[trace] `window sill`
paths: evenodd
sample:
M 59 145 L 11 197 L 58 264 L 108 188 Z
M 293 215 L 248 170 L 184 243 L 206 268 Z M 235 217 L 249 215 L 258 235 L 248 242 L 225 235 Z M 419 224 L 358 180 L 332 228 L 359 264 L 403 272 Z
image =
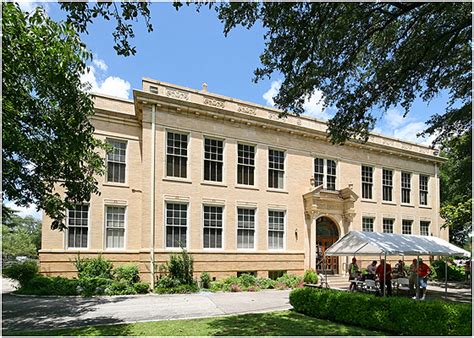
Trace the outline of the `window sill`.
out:
M 403 203 L 399 204 L 403 207 L 408 207 L 412 208 L 416 207 L 412 204 Z
M 104 185 L 102 186 L 112 187 L 125 188 L 129 188 L 131 187 L 127 184 L 119 183 L 106 182 L 102 184 Z
M 222 182 L 205 181 L 204 181 L 200 183 L 202 184 L 200 185 L 211 186 L 224 187 L 228 187 L 227 184 L 226 184 Z
M 377 202 L 376 200 L 370 199 L 361 199 L 361 202 L 372 203 L 376 204 Z
M 257 251 L 257 249 L 255 248 L 238 248 L 236 249 L 238 252 L 242 252 L 246 253 L 244 252 L 253 253 Z
M 104 253 L 122 253 L 127 252 L 127 249 L 125 248 L 106 248 L 105 250 L 104 248 Z
M 394 202 L 386 201 L 382 201 L 382 204 L 389 205 L 397 206 L 395 205 L 398 205 Z
M 179 178 L 171 177 L 163 177 L 162 179 L 163 181 L 172 182 L 185 183 L 192 184 L 192 181 L 188 179 Z
M 426 209 L 432 209 L 432 206 L 424 205 L 419 205 L 419 208 Z
M 269 188 L 265 191 L 269 192 L 273 192 L 278 193 L 288 194 L 289 192 L 285 190 L 281 189 Z
M 248 185 L 250 186 L 244 185 L 235 185 L 236 190 L 237 189 L 241 189 L 252 190 L 259 191 L 260 189 L 254 186 Z

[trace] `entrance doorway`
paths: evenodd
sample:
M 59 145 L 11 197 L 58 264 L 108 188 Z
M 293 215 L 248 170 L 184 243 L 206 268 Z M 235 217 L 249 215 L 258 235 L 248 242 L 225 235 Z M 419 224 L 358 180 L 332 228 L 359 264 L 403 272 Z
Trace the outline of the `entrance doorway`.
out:
M 325 257 L 323 262 L 323 256 L 326 250 L 334 243 L 339 239 L 339 235 L 338 230 L 336 224 L 332 220 L 327 217 L 321 217 L 316 220 L 316 251 L 317 255 L 316 260 L 316 269 L 319 274 L 324 271 L 328 274 L 338 274 L 338 257 Z

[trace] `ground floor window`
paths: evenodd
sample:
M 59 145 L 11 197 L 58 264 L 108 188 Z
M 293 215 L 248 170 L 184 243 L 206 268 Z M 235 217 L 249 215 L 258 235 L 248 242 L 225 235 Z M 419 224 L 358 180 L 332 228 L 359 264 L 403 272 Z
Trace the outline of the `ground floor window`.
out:
M 411 220 L 402 220 L 402 234 L 412 235 L 412 225 L 413 221 Z
M 245 274 L 250 275 L 257 277 L 257 272 L 255 271 L 238 271 L 237 273 L 237 277 L 241 277 L 240 276 Z
M 166 248 L 173 248 L 186 247 L 187 243 L 187 204 L 177 203 L 166 203 Z
M 254 248 L 255 236 L 255 209 L 238 208 L 237 215 L 238 213 L 237 236 L 237 248 L 241 248 L 252 249 Z
M 383 232 L 386 233 L 393 233 L 393 229 L 394 219 L 383 218 Z
M 222 241 L 223 219 L 223 207 L 219 206 L 204 206 L 204 222 L 203 245 L 204 248 L 222 248 Z
M 106 248 L 124 248 L 125 226 L 125 207 L 116 207 L 106 206 Z
M 420 221 L 420 235 L 425 236 L 429 236 L 429 230 L 430 222 L 428 221 Z
M 67 224 L 68 226 L 67 235 L 68 241 L 67 239 L 68 248 L 87 248 L 88 244 L 88 231 L 89 209 L 89 205 L 77 205 L 72 208 L 68 210 Z
M 284 249 L 284 235 L 285 211 L 278 211 L 268 210 L 268 249 Z
M 374 218 L 370 217 L 363 217 L 362 220 L 362 231 L 367 232 L 373 232 L 374 230 Z
M 278 278 L 283 276 L 283 275 L 288 272 L 285 270 L 275 270 L 271 271 L 268 271 L 268 278 L 273 279 L 271 280 L 276 280 Z

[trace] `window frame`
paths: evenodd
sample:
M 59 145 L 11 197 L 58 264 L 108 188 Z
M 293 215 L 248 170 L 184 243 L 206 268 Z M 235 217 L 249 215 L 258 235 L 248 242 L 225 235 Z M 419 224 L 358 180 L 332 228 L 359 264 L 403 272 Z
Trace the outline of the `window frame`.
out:
M 116 205 L 108 203 L 107 202 L 104 206 L 104 241 L 103 245 L 105 250 L 108 251 L 119 251 L 126 250 L 127 246 L 128 232 L 127 230 L 128 226 L 128 207 L 129 206 L 120 204 L 121 205 Z M 107 245 L 107 208 L 109 208 L 110 207 L 123 208 L 124 210 L 124 244 L 122 248 L 108 248 Z
M 191 139 L 190 132 L 186 131 L 171 129 L 165 129 L 164 138 L 164 166 L 163 171 L 164 175 L 163 175 L 165 179 L 175 180 L 182 181 L 190 181 L 190 145 Z M 172 176 L 168 176 L 168 155 L 176 157 L 184 158 L 184 156 L 177 155 L 168 153 L 168 134 L 170 133 L 182 135 L 186 135 L 187 139 L 186 148 L 186 177 Z
M 225 139 L 217 137 L 207 135 L 203 135 L 202 150 L 202 182 L 209 184 L 223 185 L 226 181 L 225 158 L 225 154 L 226 144 Z M 222 160 L 221 162 L 217 160 L 206 159 L 206 140 L 222 142 Z M 206 169 L 206 161 L 214 162 L 216 163 L 220 162 L 222 170 L 221 176 L 221 180 L 210 180 L 206 179 L 205 175 Z
M 90 223 L 91 225 L 91 204 L 89 203 L 78 203 L 74 206 L 80 205 L 82 206 L 87 205 L 88 207 L 88 215 L 87 220 L 88 224 L 87 226 L 88 230 L 87 237 L 87 246 L 85 247 L 69 247 L 69 210 L 71 209 L 66 209 L 66 224 L 68 228 L 64 233 L 64 246 L 65 250 L 73 251 L 88 250 L 90 247 L 90 243 L 91 239 L 90 238 L 91 228 Z
M 412 173 L 404 171 L 402 171 L 400 175 L 400 203 L 406 205 L 412 205 L 412 196 L 411 198 L 412 192 Z M 408 188 L 403 186 L 408 182 L 404 182 L 404 175 L 408 175 L 409 178 L 408 183 Z M 404 201 L 404 192 L 405 192 L 408 191 L 408 202 Z
M 267 189 L 280 191 L 284 191 L 286 187 L 286 183 L 287 155 L 287 151 L 282 149 L 277 148 L 269 147 L 267 151 L 267 184 Z M 283 154 L 283 170 L 270 168 L 270 151 L 275 151 L 282 152 Z M 282 171 L 283 172 L 282 183 L 282 187 L 270 187 L 270 170 L 278 171 Z
M 177 251 L 181 250 L 181 247 L 167 247 L 167 213 L 168 209 L 167 208 L 167 204 L 177 204 L 186 205 L 186 246 L 182 247 L 185 249 L 188 249 L 190 244 L 189 244 L 191 239 L 190 232 L 190 208 L 191 206 L 189 201 L 180 201 L 171 199 L 164 199 L 164 203 L 163 224 L 164 227 L 163 232 L 164 236 L 163 237 L 163 248 L 167 251 Z
M 361 194 L 362 200 L 373 201 L 374 199 L 374 175 L 375 169 L 373 166 L 361 164 Z M 371 170 L 371 177 L 370 175 L 371 180 L 370 183 L 364 181 L 364 167 L 366 168 L 370 168 Z M 364 197 L 364 184 L 370 184 L 370 198 L 368 197 Z
M 202 232 L 201 230 L 202 239 L 201 243 L 202 245 L 202 249 L 206 251 L 221 251 L 225 249 L 225 224 L 226 220 L 225 213 L 225 205 L 219 204 L 203 203 L 201 206 L 201 210 Z M 221 247 L 219 248 L 214 248 L 208 247 L 207 249 L 204 245 L 204 230 L 206 229 L 205 224 L 205 207 L 217 207 L 222 208 L 222 223 L 221 232 L 222 230 L 221 237 Z
M 383 218 L 382 219 L 382 233 L 395 233 L 394 231 L 395 225 L 395 221 L 397 221 L 393 218 L 385 217 Z M 390 220 L 391 222 L 391 232 L 386 232 L 385 229 L 386 229 L 385 224 L 386 226 L 385 222 L 386 220 Z
M 286 245 L 287 223 L 287 211 L 283 209 L 279 209 L 269 208 L 266 215 L 267 217 L 267 235 L 266 233 L 267 241 L 267 250 L 272 251 L 285 251 L 286 249 Z M 282 212 L 283 214 L 283 231 L 277 230 L 270 230 L 270 221 L 269 223 L 270 212 Z M 281 232 L 283 233 L 282 246 L 281 248 L 270 248 L 270 240 L 269 242 L 270 235 L 270 231 L 277 232 Z
M 424 220 L 420 220 L 419 223 L 419 228 L 421 237 L 422 236 L 431 236 L 430 233 L 430 231 L 431 221 Z M 423 230 L 422 223 L 426 223 L 427 225 L 427 233 L 426 235 L 422 233 L 422 228 Z
M 258 177 L 257 172 L 257 155 L 258 149 L 257 145 L 249 143 L 243 142 L 237 142 L 236 152 L 236 156 L 237 160 L 236 163 L 236 175 L 235 179 L 236 185 L 237 187 L 250 188 L 254 188 L 258 186 L 257 181 Z M 253 167 L 248 165 L 242 164 L 239 163 L 239 146 L 243 146 L 252 147 L 254 148 L 254 155 L 253 162 L 254 160 L 253 171 L 253 184 L 251 184 L 239 183 L 239 166 L 251 167 Z
M 394 170 L 392 169 L 386 168 L 382 168 L 382 202 L 394 203 L 394 193 L 393 195 L 394 189 Z M 391 174 L 390 178 L 391 184 L 389 185 L 385 184 L 388 180 L 385 179 L 385 175 L 384 175 L 386 171 L 390 172 Z M 390 188 L 390 198 L 389 200 L 384 198 L 385 196 L 384 191 L 385 193 L 385 188 Z
M 104 176 L 104 183 L 108 185 L 113 185 L 124 186 L 128 184 L 128 173 L 129 157 L 128 159 L 129 153 L 129 140 L 125 139 L 118 138 L 112 137 L 106 137 L 105 142 L 110 145 L 110 141 L 116 142 L 120 143 L 125 144 L 125 160 L 123 163 L 115 161 L 109 161 L 108 154 L 107 150 L 105 153 L 106 169 L 106 173 Z M 118 182 L 110 181 L 108 176 L 109 166 L 109 162 L 123 164 L 125 165 L 124 174 L 124 182 Z
M 313 156 L 313 178 L 315 183 L 314 184 L 315 187 L 319 186 L 316 182 L 316 175 L 322 175 L 323 180 L 322 185 L 323 185 L 323 189 L 331 191 L 336 191 L 338 187 L 338 180 L 339 164 L 337 160 L 336 159 L 319 156 L 315 156 L 314 158 Z M 334 162 L 335 175 L 329 174 L 328 171 L 328 167 L 329 169 L 328 163 L 329 161 Z M 322 173 L 318 172 L 316 172 L 316 161 L 318 160 L 322 160 Z M 334 189 L 330 189 L 328 186 L 328 177 L 334 177 Z
M 235 238 L 236 242 L 235 246 L 238 251 L 256 251 L 258 246 L 258 211 L 257 207 L 247 206 L 241 206 L 237 205 L 235 211 L 236 211 L 235 224 Z M 238 240 L 239 220 L 238 221 L 239 212 L 238 214 L 239 209 L 245 209 L 254 210 L 254 243 L 253 248 L 239 248 L 238 245 Z
M 419 205 L 424 207 L 429 206 L 429 181 L 430 179 L 428 175 L 419 174 Z M 426 189 L 424 190 L 422 190 L 423 185 L 422 184 L 422 178 L 426 178 Z M 424 193 L 425 195 L 426 202 L 424 203 L 422 203 L 422 197 Z
M 404 235 L 413 235 L 413 226 L 414 220 L 410 219 L 402 219 L 401 226 L 401 234 Z M 405 231 L 406 227 L 409 227 L 409 233 L 406 233 Z M 409 224 L 404 224 L 407 222 L 409 222 Z
M 374 232 L 375 224 L 375 217 L 371 216 L 362 216 L 362 222 L 361 224 L 362 232 Z M 365 230 L 365 226 L 364 228 L 365 223 L 363 222 L 366 220 L 371 220 L 371 230 Z

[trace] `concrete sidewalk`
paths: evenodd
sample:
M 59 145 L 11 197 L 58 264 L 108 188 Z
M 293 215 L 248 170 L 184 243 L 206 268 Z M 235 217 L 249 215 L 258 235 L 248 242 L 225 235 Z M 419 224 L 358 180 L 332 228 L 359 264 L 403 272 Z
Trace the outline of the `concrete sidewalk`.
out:
M 290 309 L 289 298 L 289 291 L 266 290 L 258 292 L 220 293 L 203 293 L 184 295 L 152 295 L 130 296 L 94 297 L 89 298 L 77 297 L 23 297 L 3 293 L 2 308 L 3 322 L 2 327 L 3 331 L 35 330 L 108 324 L 116 324 L 143 321 L 153 321 L 173 319 L 184 319 L 270 311 Z

